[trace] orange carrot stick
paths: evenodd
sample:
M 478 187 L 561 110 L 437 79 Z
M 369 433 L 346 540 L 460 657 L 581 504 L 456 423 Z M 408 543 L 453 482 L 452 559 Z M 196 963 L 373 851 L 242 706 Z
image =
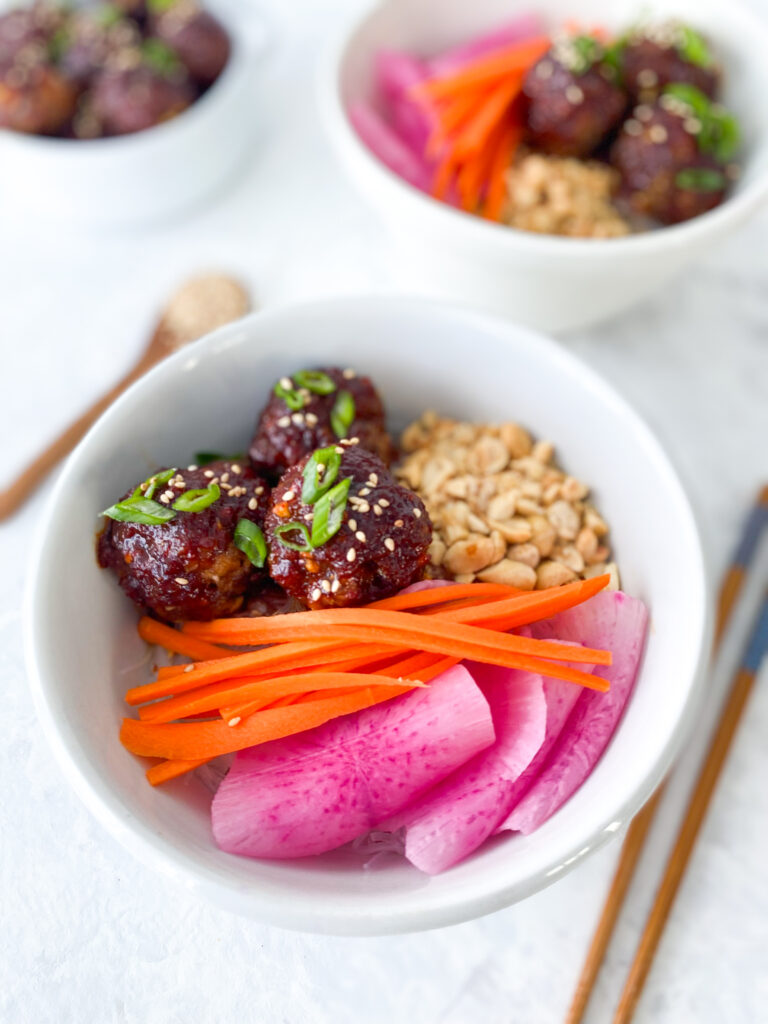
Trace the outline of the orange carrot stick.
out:
M 513 159 L 514 152 L 522 137 L 522 130 L 518 125 L 510 124 L 500 140 L 491 167 L 486 204 L 483 212 L 486 219 L 500 222 L 507 193 L 507 185 L 506 176 Z
M 541 36 L 499 50 L 468 65 L 455 75 L 449 77 L 432 79 L 418 83 L 411 88 L 414 96 L 427 96 L 435 100 L 449 99 L 463 92 L 468 88 L 494 84 L 510 74 L 525 72 L 549 49 L 550 41 L 548 37 Z
M 186 656 L 198 661 L 226 657 L 231 653 L 217 646 L 198 640 L 154 619 L 146 616 L 139 620 L 138 633 L 146 643 L 159 645 L 172 652 Z
M 522 75 L 516 74 L 504 79 L 490 91 L 487 98 L 478 108 L 475 114 L 457 137 L 452 151 L 458 160 L 465 159 L 480 152 L 491 136 L 494 130 L 508 112 L 511 103 L 520 92 L 522 84 Z
M 462 598 L 481 597 L 508 598 L 519 594 L 528 593 L 504 584 L 486 583 L 472 583 L 468 584 L 446 583 L 447 585 L 403 593 L 371 603 L 366 607 L 373 608 L 395 610 L 407 610 L 435 604 L 442 604 Z
M 154 787 L 197 768 L 208 762 L 208 758 L 194 760 L 165 760 L 149 768 L 145 773 L 148 780 Z

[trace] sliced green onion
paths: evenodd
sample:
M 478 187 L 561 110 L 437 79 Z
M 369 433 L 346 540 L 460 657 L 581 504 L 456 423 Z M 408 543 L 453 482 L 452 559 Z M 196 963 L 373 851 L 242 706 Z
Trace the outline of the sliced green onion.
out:
M 191 513 L 199 513 L 207 508 L 220 498 L 221 492 L 218 484 L 212 482 L 208 487 L 200 489 L 190 489 L 181 494 L 173 503 L 172 508 L 176 510 Z
M 173 49 L 157 38 L 153 37 L 144 40 L 141 46 L 143 60 L 151 69 L 164 76 L 170 76 L 181 67 L 179 59 Z
M 330 540 L 341 528 L 351 482 L 349 477 L 342 480 L 329 491 L 322 495 L 315 505 L 312 526 L 311 543 L 313 547 L 318 547 Z
M 710 168 L 685 168 L 677 173 L 675 177 L 675 185 L 679 188 L 696 192 L 708 192 L 719 191 L 726 187 L 727 181 L 725 175 L 720 171 Z
M 125 14 L 117 7 L 111 4 L 104 4 L 94 11 L 94 20 L 101 28 L 108 29 L 122 20 Z
M 234 544 L 239 550 L 243 551 L 256 568 L 263 568 L 267 557 L 267 547 L 264 535 L 259 526 L 250 520 L 242 518 L 238 521 L 234 533 Z
M 307 527 L 303 522 L 293 521 L 277 526 L 274 531 L 275 535 L 282 545 L 296 551 L 305 552 L 311 551 L 313 547 Z M 302 541 L 298 542 L 289 538 L 291 533 L 298 534 L 302 537 Z
M 679 41 L 676 48 L 678 52 L 687 62 L 703 68 L 708 68 L 712 66 L 713 62 L 712 54 L 706 41 L 698 32 L 686 25 L 680 25 L 678 29 L 679 33 Z
M 334 382 L 328 375 L 321 371 L 309 370 L 301 370 L 293 374 L 293 380 L 299 388 L 304 388 L 315 394 L 322 395 L 330 394 L 334 392 L 337 386 Z
M 215 461 L 225 460 L 226 461 L 232 461 L 245 458 L 245 453 L 241 452 L 232 454 L 227 454 L 219 452 L 207 451 L 196 452 L 194 459 L 195 466 L 203 466 Z
M 148 525 L 162 525 L 174 519 L 177 513 L 159 503 L 141 496 L 133 496 L 118 503 L 103 511 L 102 514 L 116 521 Z
M 170 480 L 177 472 L 177 468 L 172 468 L 149 477 L 138 486 L 134 491 L 132 497 L 134 498 L 143 497 L 148 499 L 152 499 L 158 488 Z
M 673 83 L 665 87 L 664 93 L 678 99 L 689 107 L 694 115 L 701 123 L 701 129 L 696 136 L 699 149 L 703 152 L 714 156 L 719 162 L 726 163 L 735 155 L 740 143 L 740 129 L 738 120 L 720 104 L 712 102 L 702 91 L 687 83 Z
M 159 15 L 175 6 L 178 0 L 147 0 L 147 7 L 152 14 Z
M 335 446 L 332 446 L 316 450 L 308 461 L 303 473 L 302 503 L 313 504 L 329 489 L 336 479 L 341 463 L 341 456 L 336 450 Z
M 288 408 L 294 411 L 298 411 L 302 409 L 306 403 L 304 398 L 297 390 L 284 387 L 280 381 L 274 387 L 273 391 L 276 396 L 284 401 Z
M 349 391 L 340 390 L 331 411 L 330 419 L 331 427 L 338 438 L 346 438 L 349 429 L 355 419 L 356 409 L 354 398 Z
M 570 41 L 574 55 L 573 65 L 568 69 L 578 75 L 585 73 L 603 56 L 603 47 L 596 38 L 586 35 L 574 36 Z

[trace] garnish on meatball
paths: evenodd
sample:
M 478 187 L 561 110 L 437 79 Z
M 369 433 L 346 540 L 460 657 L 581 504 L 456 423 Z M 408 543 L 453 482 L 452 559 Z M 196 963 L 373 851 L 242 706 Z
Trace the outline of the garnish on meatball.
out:
M 148 0 L 150 15 L 150 27 L 153 33 L 175 51 L 191 76 L 204 86 L 208 86 L 220 75 L 228 60 L 230 51 L 229 37 L 222 25 L 210 14 L 202 9 L 195 0 Z
M 202 468 L 160 470 L 104 513 L 108 521 L 98 540 L 97 553 L 100 566 L 115 570 L 121 587 L 135 603 L 167 621 L 206 620 L 234 614 L 242 607 L 247 596 L 266 579 L 266 548 L 261 526 L 270 500 L 267 482 L 245 464 L 221 459 Z
M 354 370 L 332 367 L 315 370 L 302 370 L 277 382 L 259 419 L 249 453 L 252 462 L 257 468 L 275 478 L 317 448 L 333 445 L 343 438 L 357 437 L 361 446 L 375 453 L 387 464 L 392 460 L 394 450 L 386 428 L 384 406 L 369 377 L 357 375 Z
M 25 65 L 17 60 L 4 68 L 0 66 L 0 127 L 23 133 L 49 135 L 62 131 L 75 113 L 77 94 L 75 87 L 54 68 L 44 63 L 30 63 Z
M 544 152 L 561 156 L 584 157 L 593 154 L 608 134 L 618 123 L 626 107 L 626 95 L 618 83 L 615 68 L 605 60 L 605 49 L 598 40 L 590 36 L 563 36 L 555 41 L 552 47 L 528 72 L 523 83 L 523 93 L 528 99 L 528 127 L 531 142 Z
M 617 49 L 622 81 L 635 102 L 650 103 L 657 99 L 664 87 L 672 83 L 683 83 L 692 85 L 711 98 L 716 94 L 720 79 L 720 71 L 704 38 L 688 26 L 675 20 L 655 25 L 649 25 L 633 30 Z
M 67 21 L 66 27 L 55 40 L 59 66 L 68 77 L 83 87 L 88 86 L 90 77 L 105 69 L 120 70 L 125 63 L 130 63 L 140 55 L 141 33 L 135 21 L 122 15 L 119 9 L 110 4 L 90 9 L 84 9 L 74 12 Z
M 635 107 L 631 118 L 626 121 L 611 153 L 611 160 L 622 176 L 622 192 L 635 212 L 669 224 L 681 222 L 713 209 L 723 201 L 731 178 L 737 171 L 731 162 L 739 145 L 738 122 L 720 105 L 712 102 L 694 86 L 678 83 L 666 87 L 658 102 L 653 105 L 641 104 Z
M 389 596 L 423 576 L 433 529 L 421 498 L 395 481 L 383 462 L 351 439 L 313 453 L 291 468 L 275 487 L 265 525 L 269 549 L 269 576 L 301 603 L 311 608 L 360 605 Z

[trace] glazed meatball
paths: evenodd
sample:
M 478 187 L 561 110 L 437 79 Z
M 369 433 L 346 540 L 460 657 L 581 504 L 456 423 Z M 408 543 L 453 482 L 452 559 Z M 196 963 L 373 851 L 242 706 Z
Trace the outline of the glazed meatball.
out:
M 341 436 L 358 438 L 361 446 L 375 453 L 388 465 L 395 451 L 386 430 L 384 406 L 369 377 L 359 376 L 353 371 L 333 367 L 319 370 L 297 371 L 292 378 L 282 378 L 275 386 L 259 419 L 250 450 L 250 457 L 255 466 L 275 478 L 315 449 L 335 444 Z
M 45 2 L 37 2 L 26 8 L 14 9 L 0 16 L 0 66 L 5 67 L 20 57 L 22 64 L 43 62 L 48 58 L 50 44 L 54 34 L 61 28 L 65 18 L 65 10 L 60 6 Z
M 704 113 L 710 106 L 702 93 L 698 94 L 698 116 L 691 106 L 672 94 L 665 93 L 656 105 L 638 105 L 624 125 L 611 153 L 611 159 L 622 178 L 621 192 L 635 212 L 669 225 L 687 220 L 719 205 L 725 197 L 731 166 L 725 164 L 735 144 L 735 121 L 716 107 L 710 117 Z
M 0 127 L 24 133 L 45 135 L 57 133 L 64 129 L 74 114 L 77 100 L 76 88 L 54 68 L 46 64 L 36 64 L 25 67 L 15 62 L 0 70 Z
M 84 86 L 93 75 L 106 68 L 118 69 L 123 65 L 140 62 L 141 33 L 135 21 L 120 15 L 116 8 L 106 6 L 90 10 L 86 9 L 73 14 L 68 23 L 60 49 L 59 66 L 70 79 Z
M 147 40 L 144 45 L 146 53 L 136 66 L 120 70 L 106 70 L 94 78 L 90 99 L 90 109 L 93 117 L 105 135 L 123 135 L 147 129 L 170 119 L 182 112 L 194 101 L 195 94 L 184 68 L 168 50 L 165 54 L 166 61 L 155 59 L 167 48 L 157 40 Z M 149 44 L 154 44 L 148 51 Z M 150 61 L 149 54 L 154 55 Z
M 150 24 L 153 32 L 176 52 L 191 76 L 204 86 L 210 85 L 221 73 L 229 58 L 230 42 L 226 31 L 212 15 L 202 10 L 194 0 L 177 0 L 169 6 L 163 3 L 162 12 L 151 18 Z
M 595 152 L 620 120 L 626 107 L 626 95 L 617 82 L 615 70 L 603 61 L 604 49 L 598 41 L 587 36 L 567 37 L 556 41 L 551 49 L 530 70 L 524 79 L 523 92 L 528 100 L 527 120 L 529 137 L 532 144 L 547 153 L 559 156 L 586 157 Z
M 620 64 L 622 79 L 633 100 L 646 103 L 655 101 L 666 85 L 674 82 L 692 84 L 709 97 L 714 97 L 719 85 L 720 73 L 703 38 L 683 24 L 670 22 L 631 33 L 620 53 Z
M 119 521 L 109 518 L 98 540 L 97 553 L 99 564 L 116 572 L 121 587 L 136 604 L 166 621 L 207 620 L 236 613 L 247 598 L 266 578 L 266 570 L 255 567 L 245 552 L 235 544 L 235 530 L 239 521 L 245 519 L 258 525 L 262 522 L 269 503 L 269 485 L 249 467 L 221 459 L 205 467 L 180 470 L 157 488 L 152 500 L 168 508 L 189 490 L 201 490 L 217 483 L 221 495 L 201 511 L 178 511 L 170 522 L 159 525 Z
M 316 479 L 331 479 L 331 486 L 313 502 L 305 501 L 305 470 L 309 463 L 308 477 L 315 478 L 315 465 L 320 455 L 308 456 L 284 475 L 274 491 L 265 526 L 270 551 L 269 570 L 271 578 L 303 604 L 311 608 L 360 605 L 389 596 L 423 576 L 433 531 L 423 502 L 412 492 L 395 481 L 380 458 L 348 440 L 324 451 L 339 456 L 335 471 L 332 464 Z M 325 538 L 324 524 L 332 524 L 329 540 Z

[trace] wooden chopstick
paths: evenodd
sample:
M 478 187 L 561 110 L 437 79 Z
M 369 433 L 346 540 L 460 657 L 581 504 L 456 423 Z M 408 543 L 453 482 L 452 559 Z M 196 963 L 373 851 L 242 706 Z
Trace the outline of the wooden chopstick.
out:
M 582 1021 L 641 853 L 662 798 L 665 783 L 664 781 L 630 824 L 624 841 L 615 873 L 583 965 L 564 1024 L 578 1024 Z M 745 522 L 740 540 L 719 591 L 714 637 L 713 654 L 718 650 L 726 627 L 744 583 L 748 569 L 756 554 L 763 531 L 768 525 L 768 485 L 764 485 Z
M 728 753 L 764 656 L 768 653 L 768 593 L 767 589 L 741 665 L 734 677 L 714 736 L 669 858 L 625 984 L 614 1019 L 614 1024 L 630 1024 L 667 920 Z

